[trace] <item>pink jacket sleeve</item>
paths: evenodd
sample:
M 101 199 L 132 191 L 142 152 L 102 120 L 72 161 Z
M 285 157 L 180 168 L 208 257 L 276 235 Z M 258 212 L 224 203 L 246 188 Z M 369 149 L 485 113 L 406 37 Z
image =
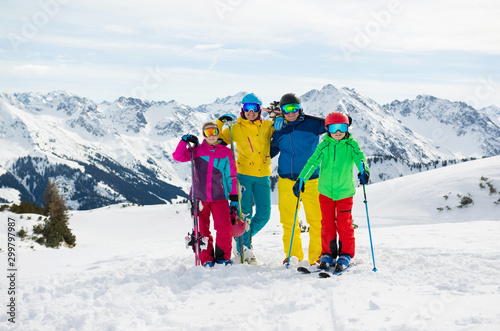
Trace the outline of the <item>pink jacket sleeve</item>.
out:
M 188 147 L 188 143 L 182 140 L 181 140 L 172 155 L 175 161 L 182 162 L 187 162 L 191 160 L 191 153 L 189 148 Z M 193 151 L 194 155 L 194 159 L 196 156 L 196 150 L 194 147 Z

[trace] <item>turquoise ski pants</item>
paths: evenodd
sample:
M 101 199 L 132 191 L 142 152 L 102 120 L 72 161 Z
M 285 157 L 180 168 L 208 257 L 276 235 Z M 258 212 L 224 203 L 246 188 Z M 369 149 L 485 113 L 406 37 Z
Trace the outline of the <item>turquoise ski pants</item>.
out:
M 249 215 L 245 217 L 251 220 L 250 226 L 250 230 L 243 234 L 243 245 L 249 248 L 251 247 L 251 238 L 259 232 L 269 221 L 271 214 L 271 195 L 270 180 L 269 176 L 260 177 L 238 174 L 237 176 L 241 189 L 242 187 L 241 204 L 241 213 Z M 239 252 L 239 241 L 240 237 L 236 238 L 238 250 Z M 253 204 L 255 204 L 255 214 L 253 214 Z

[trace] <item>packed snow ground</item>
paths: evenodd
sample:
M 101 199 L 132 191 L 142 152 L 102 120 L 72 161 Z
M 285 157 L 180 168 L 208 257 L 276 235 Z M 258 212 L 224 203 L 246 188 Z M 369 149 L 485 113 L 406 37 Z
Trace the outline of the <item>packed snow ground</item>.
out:
M 277 206 L 273 205 L 272 220 L 254 239 L 254 250 L 259 261 L 258 266 L 238 265 L 208 269 L 194 266 L 194 254 L 184 246 L 184 237 L 190 229 L 191 222 L 186 205 L 128 206 L 117 205 L 96 210 L 71 212 L 70 226 L 77 238 L 77 246 L 73 248 L 47 249 L 30 242 L 18 241 L 17 315 L 15 325 L 7 321 L 7 277 L 1 277 L 1 297 L 0 330 L 304 330 L 498 330 L 500 326 L 500 262 L 500 245 L 498 241 L 500 230 L 500 205 L 494 203 L 500 195 L 479 187 L 485 176 L 492 186 L 500 191 L 500 157 L 491 157 L 366 186 L 377 272 L 372 271 L 373 266 L 362 190 L 358 190 L 353 213 L 356 224 L 357 266 L 343 276 L 320 280 L 316 275 L 302 275 L 283 267 L 282 233 Z M 5 224 L 9 216 L 16 218 L 18 225 L 30 229 L 37 219 L 0 212 L 4 225 L 0 227 L 1 261 L 7 271 L 7 228 Z M 474 205 L 460 209 L 457 194 L 470 196 Z M 439 212 L 437 208 L 447 206 L 452 209 Z M 304 247 L 307 248 L 307 234 L 303 234 Z

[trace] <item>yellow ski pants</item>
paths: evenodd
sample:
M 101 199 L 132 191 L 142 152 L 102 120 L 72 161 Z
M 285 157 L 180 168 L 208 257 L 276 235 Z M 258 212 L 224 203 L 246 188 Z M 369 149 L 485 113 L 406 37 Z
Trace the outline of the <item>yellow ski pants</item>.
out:
M 306 216 L 306 221 L 309 226 L 309 238 L 308 259 L 311 264 L 319 260 L 322 251 L 321 236 L 321 211 L 319 202 L 318 179 L 307 180 L 304 192 L 301 192 L 300 198 L 303 205 Z M 284 233 L 283 238 L 284 250 L 286 257 L 288 257 L 297 202 L 297 198 L 293 193 L 293 187 L 295 181 L 288 179 L 279 177 L 278 182 L 280 221 L 282 224 Z M 302 247 L 301 234 L 299 226 L 299 214 L 297 214 L 293 242 L 290 256 L 295 256 L 301 261 L 305 258 Z

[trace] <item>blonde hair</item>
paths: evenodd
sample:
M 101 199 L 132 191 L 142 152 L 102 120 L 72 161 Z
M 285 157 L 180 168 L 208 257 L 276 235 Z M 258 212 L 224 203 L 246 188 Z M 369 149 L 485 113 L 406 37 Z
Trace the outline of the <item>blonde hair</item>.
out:
M 218 128 L 218 127 L 217 123 L 213 122 L 214 121 L 210 121 L 205 123 L 204 124 L 202 128 L 202 131 L 209 127 L 213 127 Z

